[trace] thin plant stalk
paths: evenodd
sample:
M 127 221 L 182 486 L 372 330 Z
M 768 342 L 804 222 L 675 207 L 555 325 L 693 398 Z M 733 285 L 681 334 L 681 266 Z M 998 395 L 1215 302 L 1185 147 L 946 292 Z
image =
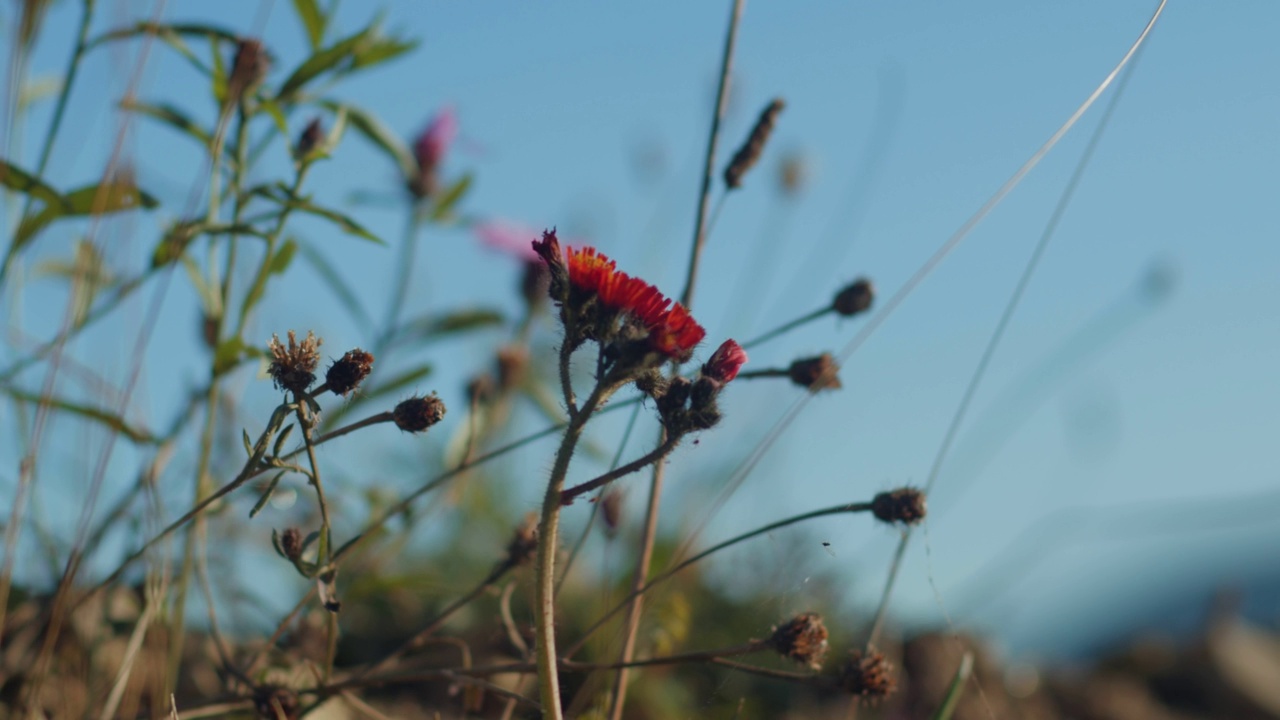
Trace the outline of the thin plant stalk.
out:
M 717 149 L 722 121 L 727 111 L 729 86 L 732 72 L 738 30 L 746 0 L 734 0 L 731 8 L 719 77 L 716 106 L 710 127 L 686 280 L 681 296 L 681 304 L 690 309 L 695 290 L 699 268 L 707 237 L 708 211 L 715 171 Z M 656 540 L 659 510 L 665 472 L 665 464 L 659 463 L 653 466 L 640 549 L 632 580 L 632 595 L 625 627 L 620 662 L 629 662 L 633 657 L 643 606 L 636 590 L 644 585 L 648 576 Z M 628 676 L 627 668 L 621 668 L 615 677 L 609 716 L 611 720 L 620 720 L 625 705 Z M 665 442 L 665 429 L 660 438 L 660 442 Z
M 535 563 L 536 584 L 535 589 L 536 644 L 535 653 L 538 669 L 539 692 L 545 718 L 563 720 L 560 698 L 554 621 L 555 617 L 555 579 L 554 562 L 558 544 L 558 528 L 559 514 L 562 506 L 561 495 L 571 459 L 586 423 L 596 409 L 618 388 L 602 379 L 597 385 L 577 413 L 573 415 L 565 429 L 560 446 L 557 452 L 543 503 L 538 529 L 538 542 Z
M 972 374 L 956 410 L 949 423 L 929 471 L 924 487 L 925 494 L 932 491 L 962 425 L 992 360 L 1035 273 L 1069 206 L 1137 66 L 1135 62 L 1128 66 L 1089 140 L 1012 292 Z M 905 529 L 894 555 L 877 610 L 868 636 L 867 647 L 874 645 L 883 626 L 900 567 L 905 557 L 912 534 L 911 529 Z

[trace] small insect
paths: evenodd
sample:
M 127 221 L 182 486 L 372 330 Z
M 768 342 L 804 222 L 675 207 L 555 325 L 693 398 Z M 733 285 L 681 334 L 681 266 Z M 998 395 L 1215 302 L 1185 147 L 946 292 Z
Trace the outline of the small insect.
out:
M 835 552 L 831 548 L 831 542 L 823 541 L 822 545 L 828 554 L 832 557 L 836 557 Z

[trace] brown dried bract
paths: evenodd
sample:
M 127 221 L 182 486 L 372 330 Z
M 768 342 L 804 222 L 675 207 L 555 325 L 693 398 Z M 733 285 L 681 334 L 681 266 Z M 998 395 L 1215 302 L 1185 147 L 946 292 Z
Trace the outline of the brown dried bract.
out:
M 788 369 L 788 375 L 794 383 L 806 388 L 813 393 L 823 390 L 833 390 L 840 389 L 842 385 L 838 375 L 839 365 L 830 353 L 824 353 L 819 356 L 800 359 L 793 362 Z
M 820 670 L 828 648 L 828 632 L 820 616 L 814 613 L 805 613 L 796 616 L 787 623 L 775 629 L 769 643 L 781 654 L 816 670 Z
M 393 420 L 397 427 L 406 432 L 422 432 L 441 421 L 446 413 L 445 405 L 433 392 L 430 396 L 413 397 L 399 403 L 393 410 Z
M 839 679 L 839 686 L 847 692 L 872 703 L 885 699 L 896 690 L 896 683 L 892 675 L 892 664 L 878 651 L 871 649 L 866 653 L 854 651 L 849 660 L 842 669 Z

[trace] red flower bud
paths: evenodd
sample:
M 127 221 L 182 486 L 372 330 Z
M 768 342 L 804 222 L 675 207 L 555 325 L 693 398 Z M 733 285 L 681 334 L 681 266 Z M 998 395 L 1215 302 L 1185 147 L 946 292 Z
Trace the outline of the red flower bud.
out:
M 724 384 L 732 381 L 738 374 L 740 369 L 747 362 L 748 357 L 745 351 L 736 341 L 729 339 L 721 344 L 702 368 L 703 375 Z

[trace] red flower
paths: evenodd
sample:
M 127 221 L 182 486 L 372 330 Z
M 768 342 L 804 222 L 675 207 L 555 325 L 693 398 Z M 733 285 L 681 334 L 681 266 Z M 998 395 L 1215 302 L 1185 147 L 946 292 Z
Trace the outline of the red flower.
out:
M 570 285 L 576 289 L 596 295 L 601 305 L 613 311 L 627 313 L 641 323 L 649 332 L 649 340 L 653 348 L 659 352 L 673 358 L 683 358 L 705 337 L 705 331 L 680 304 L 672 302 L 652 285 L 617 270 L 615 262 L 591 247 L 568 250 L 568 276 Z
M 746 352 L 735 340 L 728 339 L 717 349 L 702 368 L 703 375 L 724 384 L 733 380 L 737 375 L 740 369 L 748 360 Z

